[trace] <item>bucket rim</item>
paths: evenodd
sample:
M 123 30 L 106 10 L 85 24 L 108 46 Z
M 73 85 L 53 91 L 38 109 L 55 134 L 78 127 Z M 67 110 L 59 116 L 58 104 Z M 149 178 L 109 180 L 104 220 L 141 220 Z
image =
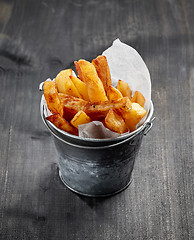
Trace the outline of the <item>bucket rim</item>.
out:
M 137 129 L 132 132 L 124 134 L 121 135 L 114 139 L 114 138 L 97 139 L 95 138 L 85 138 L 74 135 L 73 135 L 62 130 L 58 128 L 52 123 L 46 120 L 45 117 L 43 109 L 44 105 L 43 104 L 43 94 L 42 96 L 40 106 L 40 111 L 42 119 L 44 118 L 44 119 L 51 127 L 52 128 L 56 131 L 63 135 L 68 137 L 69 138 L 73 140 L 85 142 L 98 143 L 106 143 L 114 141 L 121 141 L 134 135 L 143 129 L 144 125 L 150 121 L 153 115 L 154 110 L 154 106 L 152 100 L 150 102 L 150 106 L 148 114 L 146 119 L 142 125 L 137 128 Z
M 122 144 L 128 141 L 137 136 L 137 135 L 142 133 L 143 135 L 144 131 L 142 130 L 146 129 L 147 125 L 152 125 L 151 121 L 152 115 L 153 117 L 154 107 L 152 101 L 150 101 L 150 107 L 148 115 L 144 123 L 137 129 L 131 133 L 123 135 L 120 136 L 114 139 L 110 138 L 104 139 L 82 138 L 65 132 L 65 131 L 59 129 L 53 124 L 47 121 L 44 115 L 42 99 L 41 100 L 40 109 L 41 117 L 44 123 L 47 128 L 52 134 L 55 137 L 59 140 L 65 143 L 74 147 L 82 148 L 87 149 L 102 149 L 107 148 L 114 147 L 118 145 Z M 99 143 L 99 142 L 102 143 L 113 142 L 113 143 L 109 145 L 95 146 L 80 145 L 75 143 L 67 142 L 69 141 L 65 140 L 56 134 L 51 127 L 51 126 L 58 132 L 62 133 L 62 134 L 67 136 L 73 139 L 86 142 Z M 118 140 L 119 141 L 115 143 L 116 140 Z

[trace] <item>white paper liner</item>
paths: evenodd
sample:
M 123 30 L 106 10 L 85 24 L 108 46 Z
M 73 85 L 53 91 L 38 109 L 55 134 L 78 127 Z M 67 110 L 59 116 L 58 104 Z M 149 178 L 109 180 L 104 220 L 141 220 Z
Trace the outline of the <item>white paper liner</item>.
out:
M 106 56 L 110 70 L 112 82 L 112 86 L 116 86 L 119 79 L 124 81 L 128 83 L 132 91 L 132 95 L 137 91 L 138 91 L 143 94 L 143 95 L 145 99 L 145 104 L 144 108 L 148 113 L 150 105 L 151 97 L 151 84 L 150 75 L 147 67 L 141 56 L 139 54 L 135 49 L 124 43 L 123 43 L 118 39 L 116 39 L 113 43 L 113 45 L 106 50 L 104 51 L 102 55 Z
M 78 126 L 79 134 L 80 137 L 87 138 L 103 139 L 110 138 L 116 138 L 121 135 L 119 133 L 113 132 L 107 128 L 106 129 L 102 123 L 103 122 L 98 121 L 94 121 L 86 124 L 83 124 Z
M 145 99 L 145 104 L 144 108 L 146 109 L 147 113 L 146 115 L 140 122 L 137 126 L 138 127 L 143 124 L 147 117 L 149 110 L 151 98 L 151 84 L 150 75 L 146 65 L 141 57 L 137 51 L 133 48 L 128 45 L 123 43 L 117 38 L 113 43 L 113 45 L 103 52 L 102 55 L 106 56 L 110 70 L 112 82 L 112 85 L 116 87 L 117 83 L 119 79 L 124 81 L 128 83 L 132 91 L 132 95 L 137 91 L 141 92 Z M 101 122 L 97 121 L 93 121 L 93 122 L 77 126 L 78 128 L 79 136 L 83 138 L 93 138 L 97 139 L 116 138 L 121 135 L 110 130 L 105 127 Z M 45 99 L 43 97 L 44 113 L 46 117 L 52 114 L 49 110 L 46 103 Z M 55 80 L 48 79 L 45 81 L 53 81 Z M 74 71 L 72 75 L 75 75 Z M 127 133 L 121 134 L 123 135 Z

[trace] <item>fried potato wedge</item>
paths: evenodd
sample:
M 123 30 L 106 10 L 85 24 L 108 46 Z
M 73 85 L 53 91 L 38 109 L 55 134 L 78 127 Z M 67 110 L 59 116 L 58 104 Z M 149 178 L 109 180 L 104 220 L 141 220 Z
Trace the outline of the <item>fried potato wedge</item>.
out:
M 102 82 L 99 77 L 93 64 L 85 60 L 82 60 L 82 59 L 78 61 L 78 64 L 81 70 L 81 74 L 83 79 L 86 84 L 87 88 L 88 96 L 91 102 L 103 101 L 107 101 L 108 99 L 105 92 Z
M 130 111 L 124 113 L 123 111 L 122 115 L 123 117 L 127 126 L 130 131 L 134 131 L 136 128 L 136 126 L 145 115 L 146 115 L 147 111 L 137 103 L 132 103 L 132 107 Z
M 67 119 L 69 121 L 73 118 L 75 114 L 81 110 L 83 110 L 85 106 L 88 102 L 80 98 L 77 98 L 72 96 L 66 95 L 68 94 L 59 93 L 59 98 L 62 104 L 63 108 L 64 115 L 63 115 L 65 119 Z
M 63 106 L 59 98 L 59 96 L 57 90 L 56 83 L 52 81 L 45 81 L 44 84 L 43 88 L 44 92 L 44 96 L 46 100 L 48 108 L 53 114 L 56 113 L 57 113 L 61 116 L 63 116 Z
M 145 103 L 145 99 L 143 95 L 138 91 L 136 91 L 131 100 L 133 102 L 137 103 L 142 107 L 144 107 Z
M 77 112 L 71 121 L 71 123 L 74 127 L 78 129 L 78 126 L 84 124 L 88 123 L 92 121 L 91 119 L 84 111 L 80 110 L 81 111 Z
M 115 109 L 119 112 L 123 112 L 124 113 L 130 111 L 131 107 L 131 102 L 128 97 L 124 97 L 117 100 L 113 100 L 98 102 L 94 102 L 96 103 L 89 102 L 84 106 L 83 111 L 94 120 L 103 120 L 106 116 L 110 109 Z
M 107 60 L 105 56 L 101 55 L 96 58 L 92 60 L 92 64 L 95 66 L 98 76 L 102 82 L 106 93 L 107 93 L 109 85 L 110 87 L 111 85 L 111 77 L 109 68 Z
M 124 133 L 128 131 L 128 128 L 122 116 L 118 114 L 112 109 L 110 109 L 105 119 L 105 123 L 106 127 L 107 127 L 111 130 L 120 134 Z
M 125 82 L 121 80 L 118 80 L 117 88 L 121 93 L 123 96 L 124 97 L 129 97 L 130 100 L 131 98 L 131 90 L 128 84 Z
M 46 118 L 47 120 L 51 122 L 58 128 L 74 135 L 78 135 L 78 132 L 76 128 L 71 125 L 71 124 L 58 114 L 53 114 L 55 115 L 52 115 Z
M 74 76 L 70 76 L 71 81 L 73 82 L 79 93 L 84 100 L 89 101 L 89 99 L 87 91 L 87 87 L 85 83 L 78 78 Z
M 74 61 L 74 64 L 78 75 L 81 81 L 85 82 L 84 79 L 84 74 L 83 76 L 82 71 L 77 61 Z
M 70 78 L 68 77 L 72 75 L 72 69 L 65 69 L 67 70 L 63 70 L 59 72 L 55 79 L 55 80 L 57 87 L 59 93 L 64 93 L 66 92 L 65 89 L 64 85 L 66 78 Z
M 70 77 L 72 74 L 72 69 L 67 69 L 62 71 L 56 76 L 55 81 L 57 85 L 57 88 L 59 93 L 63 93 L 80 98 L 82 98 L 79 92 L 70 78 Z
M 107 95 L 109 100 L 117 100 L 123 97 L 120 91 L 112 86 L 109 86 L 108 88 Z
M 64 87 L 65 91 L 64 93 L 68 94 L 68 95 L 80 98 L 82 98 L 74 84 L 71 80 L 70 78 L 66 78 L 64 83 Z

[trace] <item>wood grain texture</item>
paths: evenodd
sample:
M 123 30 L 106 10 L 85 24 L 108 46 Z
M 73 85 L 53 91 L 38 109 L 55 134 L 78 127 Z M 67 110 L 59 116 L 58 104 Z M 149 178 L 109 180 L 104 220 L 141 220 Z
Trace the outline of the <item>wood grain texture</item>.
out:
M 84 1 L 78 0 L 52 1 L 0 0 L 0 157 L 0 239 L 34 239 L 101 240 L 127 240 L 131 239 L 140 240 L 189 240 L 194 239 L 193 192 L 193 157 L 194 123 L 193 105 L 194 99 L 194 31 L 193 23 L 194 2 L 185 0 L 139 1 L 88 0 Z M 41 120 L 39 110 L 40 94 L 38 90 L 39 83 L 49 77 L 53 78 L 61 69 L 73 67 L 73 61 L 82 58 L 89 60 L 93 59 L 109 46 L 118 37 L 124 42 L 134 47 L 141 55 L 149 68 L 152 80 L 152 99 L 154 104 L 156 120 L 150 133 L 144 138 L 141 149 L 135 164 L 132 184 L 123 192 L 110 198 L 100 199 L 82 197 L 70 192 L 61 182 L 58 175 L 56 151 L 50 134 L 46 129 Z

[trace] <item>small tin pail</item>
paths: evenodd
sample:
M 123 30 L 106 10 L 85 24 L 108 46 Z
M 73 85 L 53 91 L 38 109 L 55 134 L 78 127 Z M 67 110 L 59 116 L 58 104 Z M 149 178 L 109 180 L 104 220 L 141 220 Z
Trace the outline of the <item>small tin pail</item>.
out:
M 82 195 L 94 197 L 103 197 L 115 194 L 126 188 L 131 183 L 131 177 L 135 159 L 140 147 L 143 135 L 146 135 L 152 126 L 152 117 L 154 109 L 152 102 L 151 103 L 149 112 L 145 123 L 133 132 L 114 139 L 86 139 L 74 136 L 58 129 L 51 123 L 45 119 L 43 105 L 43 101 L 41 100 L 40 110 L 43 121 L 46 126 L 52 134 L 54 138 L 54 142 L 59 156 L 59 174 L 62 181 L 67 187 L 73 191 Z

